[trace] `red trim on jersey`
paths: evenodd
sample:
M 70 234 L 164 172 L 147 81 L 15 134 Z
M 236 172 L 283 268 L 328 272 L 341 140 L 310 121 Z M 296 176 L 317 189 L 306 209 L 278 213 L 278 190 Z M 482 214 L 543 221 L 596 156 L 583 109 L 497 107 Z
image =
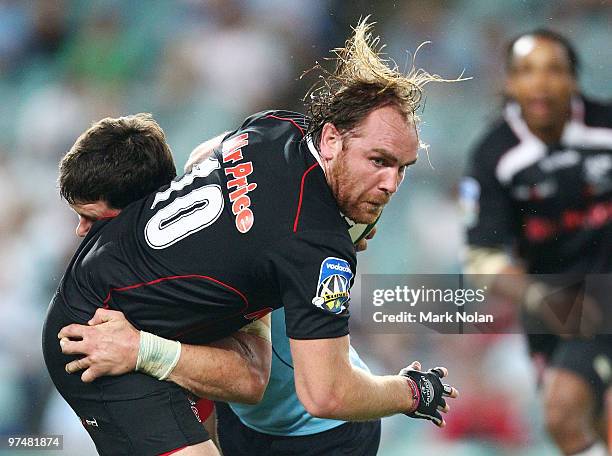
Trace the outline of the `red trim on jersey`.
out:
M 254 321 L 264 317 L 265 316 L 273 311 L 273 308 L 269 307 L 267 307 L 257 311 L 247 314 L 244 315 L 245 318 Z
M 287 118 L 283 118 L 278 116 L 272 115 L 267 115 L 266 118 L 273 118 L 279 120 L 291 122 L 301 133 L 303 137 L 305 134 L 303 128 L 298 125 L 293 119 Z
M 163 453 L 157 456 L 169 456 L 183 449 L 187 448 L 187 446 L 184 446 L 177 448 L 168 452 Z
M 141 287 L 144 286 L 155 285 L 165 281 L 172 280 L 188 279 L 193 278 L 209 280 L 226 288 L 238 295 L 244 301 L 244 307 L 240 309 L 237 313 L 228 316 L 219 320 L 188 328 L 172 336 L 172 337 L 177 338 L 193 331 L 200 330 L 211 324 L 216 324 L 220 322 L 244 313 L 249 307 L 249 301 L 243 293 L 231 286 L 211 277 L 207 276 L 192 274 L 193 275 L 173 276 L 161 278 L 149 282 L 145 282 L 118 288 L 114 288 L 109 291 L 107 296 L 103 302 L 103 307 L 108 310 L 109 306 L 108 303 L 110 300 L 113 292 L 120 292 Z
M 140 283 L 118 288 L 113 288 L 108 292 L 107 296 L 103 302 L 103 307 L 107 309 L 109 308 L 108 303 L 110 301 L 112 292 L 121 292 L 146 286 L 155 285 L 162 282 L 170 280 L 191 279 L 189 278 L 205 279 L 216 283 L 228 289 L 238 295 L 244 302 L 248 309 L 248 300 L 244 294 L 231 286 L 211 277 L 202 275 L 192 274 L 191 275 L 173 276 L 159 278 L 152 281 Z
M 195 406 L 198 412 L 199 417 L 202 422 L 206 421 L 211 415 L 213 412 L 215 407 L 214 402 L 208 399 L 202 398 L 196 402 Z
M 294 220 L 293 233 L 297 232 L 298 223 L 302 204 L 304 187 L 306 177 L 315 167 L 319 166 L 318 162 L 315 163 L 305 171 L 302 177 L 300 187 L 300 191 L 297 209 L 296 215 Z

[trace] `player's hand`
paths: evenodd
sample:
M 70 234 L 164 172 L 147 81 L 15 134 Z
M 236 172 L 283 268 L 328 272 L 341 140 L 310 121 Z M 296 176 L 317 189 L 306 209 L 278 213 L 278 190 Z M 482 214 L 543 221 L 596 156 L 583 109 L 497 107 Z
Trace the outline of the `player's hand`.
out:
M 458 395 L 458 391 L 450 385 L 441 383 L 441 378 L 448 376 L 448 370 L 444 367 L 438 367 L 431 369 L 426 372 L 421 372 L 421 367 L 420 362 L 416 361 L 400 371 L 399 375 L 406 377 L 412 382 L 411 387 L 417 396 L 416 405 L 411 412 L 405 413 L 410 417 L 429 420 L 439 427 L 444 427 L 446 424 L 440 412 L 446 413 L 451 409 L 446 402 L 445 397 L 456 398 Z
M 357 243 L 355 245 L 356 252 L 366 251 L 367 247 L 368 240 L 371 240 L 374 236 L 376 232 L 376 227 L 374 227 L 366 236 Z
M 65 368 L 68 373 L 73 373 L 83 370 L 81 377 L 83 382 L 91 382 L 100 377 L 108 375 L 114 376 L 124 374 L 135 370 L 139 347 L 140 337 L 140 332 L 134 328 L 121 312 L 99 308 L 87 325 L 72 324 L 62 328 L 58 335 L 62 352 L 66 354 L 76 355 L 81 354 L 85 356 L 66 364 Z

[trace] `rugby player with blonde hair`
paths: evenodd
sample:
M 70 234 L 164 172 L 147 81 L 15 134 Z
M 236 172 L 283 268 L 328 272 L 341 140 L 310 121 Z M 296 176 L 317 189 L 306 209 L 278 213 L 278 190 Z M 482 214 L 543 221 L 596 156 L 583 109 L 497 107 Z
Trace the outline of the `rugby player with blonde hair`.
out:
M 174 383 L 195 390 L 203 373 L 197 370 L 200 345 L 228 335 L 269 311 L 284 306 L 297 395 L 304 407 L 312 416 L 351 421 L 365 421 L 399 413 L 445 425 L 440 413 L 449 410 L 444 397 L 457 397 L 457 390 L 440 382 L 448 371 L 441 367 L 422 372 L 417 361 L 396 375 L 376 376 L 351 364 L 349 356 L 349 298 L 356 266 L 355 249 L 348 230 L 351 223 L 373 224 L 401 184 L 406 168 L 416 162 L 418 146 L 416 111 L 424 83 L 440 79 L 418 70 L 404 76 L 382 59 L 366 20 L 361 22 L 344 48 L 335 51 L 339 63 L 333 73 L 323 73 L 321 84 L 309 93 L 310 117 L 287 111 L 265 111 L 249 117 L 242 126 L 225 136 L 213 153 L 196 161 L 190 172 L 151 195 L 128 206 L 118 216 L 95 223 L 71 263 L 49 312 L 65 312 L 65 307 L 77 306 L 91 317 L 98 307 L 124 311 L 132 324 L 141 331 L 139 344 L 132 346 L 126 358 L 139 363 L 122 363 L 123 371 L 96 373 L 127 373 L 104 388 L 106 408 L 122 398 L 122 385 L 141 382 L 132 371 L 139 365 L 157 362 L 165 376 L 180 368 L 185 377 L 173 376 Z M 109 359 L 110 345 L 96 344 L 104 335 L 90 327 L 72 324 L 61 330 L 60 337 L 82 339 L 63 344 L 64 354 L 85 354 L 85 361 L 68 363 L 67 370 L 92 369 L 97 360 Z M 102 428 L 90 433 L 98 446 L 114 450 L 122 446 L 117 436 L 128 435 L 142 409 L 121 404 L 122 416 L 106 434 Z M 103 377 L 78 389 L 61 391 L 78 413 L 95 410 L 96 382 L 108 379 Z M 159 443 L 159 451 L 189 451 L 205 434 Z M 154 406 L 143 397 L 134 398 L 147 404 L 148 421 L 154 422 L 160 408 L 171 406 L 162 402 Z M 143 347 L 143 332 L 157 334 L 153 344 Z M 67 359 L 54 353 L 46 357 L 47 363 L 65 363 Z M 103 180 L 112 167 L 102 167 L 93 178 Z M 83 203 L 98 204 L 75 197 L 74 209 L 81 212 Z M 149 449 L 154 436 L 130 443 L 134 449 L 145 440 Z M 186 415 L 167 425 L 183 427 Z M 181 344 L 188 344 L 191 349 L 182 351 Z M 53 379 L 61 390 L 62 379 Z

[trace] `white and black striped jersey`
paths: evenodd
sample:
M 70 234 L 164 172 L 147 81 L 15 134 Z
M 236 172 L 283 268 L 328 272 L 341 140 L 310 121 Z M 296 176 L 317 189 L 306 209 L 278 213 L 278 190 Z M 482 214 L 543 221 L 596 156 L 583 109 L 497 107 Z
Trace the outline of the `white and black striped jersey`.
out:
M 506 105 L 503 118 L 493 125 L 472 153 L 467 177 L 462 181 L 460 192 L 463 205 L 467 210 L 468 242 L 474 246 L 499 247 L 514 245 L 532 273 L 604 273 L 612 271 L 612 107 L 577 98 L 572 101 L 572 117 L 565 125 L 560 144 L 548 145 L 531 133 L 521 115 L 519 106 L 512 102 Z

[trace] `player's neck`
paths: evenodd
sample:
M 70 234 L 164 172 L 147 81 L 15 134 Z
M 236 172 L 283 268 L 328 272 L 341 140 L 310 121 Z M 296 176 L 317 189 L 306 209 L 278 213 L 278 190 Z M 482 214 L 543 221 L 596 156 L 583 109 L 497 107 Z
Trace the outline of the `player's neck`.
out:
M 546 144 L 560 144 L 562 135 L 563 134 L 564 124 L 560 124 L 562 125 L 545 128 L 535 128 L 529 127 L 532 133 Z
M 556 119 L 550 121 L 548 125 L 544 124 L 537 125 L 531 124 L 526 120 L 528 128 L 532 133 L 546 144 L 549 145 L 555 145 L 560 144 L 564 129 L 567 122 L 571 120 L 572 114 L 572 109 L 569 104 L 563 111 L 556 116 Z

